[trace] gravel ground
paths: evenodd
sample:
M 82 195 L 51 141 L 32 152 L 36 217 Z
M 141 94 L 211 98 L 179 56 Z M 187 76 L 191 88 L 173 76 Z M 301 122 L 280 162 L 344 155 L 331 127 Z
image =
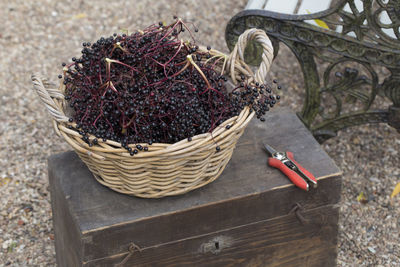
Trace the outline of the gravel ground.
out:
M 80 44 L 84 41 L 94 41 L 102 35 L 117 32 L 121 29 L 140 29 L 159 20 L 168 20 L 175 14 L 193 21 L 200 29 L 197 39 L 225 52 L 224 30 L 227 21 L 245 6 L 245 0 L 235 1 L 149 1 L 88 1 L 15 0 L 0 2 L 0 112 L 0 199 L 2 206 L 0 213 L 0 266 L 55 266 L 51 212 L 46 169 L 46 160 L 49 155 L 70 149 L 65 142 L 56 136 L 51 127 L 50 118 L 34 93 L 30 81 L 30 73 L 38 71 L 55 82 L 60 70 L 60 63 L 80 54 Z M 344 172 L 344 182 L 341 205 L 338 266 L 394 266 L 400 262 L 399 230 L 400 226 L 400 196 L 391 200 L 389 196 L 396 183 L 400 181 L 400 134 L 386 125 L 369 125 L 342 131 L 339 136 L 326 142 L 323 146 Z M 283 50 L 272 69 L 272 76 L 280 77 L 286 93 L 282 104 L 297 109 L 302 92 L 302 83 L 298 68 L 293 57 L 287 50 Z M 364 193 L 367 199 L 364 204 L 356 200 L 360 192 Z

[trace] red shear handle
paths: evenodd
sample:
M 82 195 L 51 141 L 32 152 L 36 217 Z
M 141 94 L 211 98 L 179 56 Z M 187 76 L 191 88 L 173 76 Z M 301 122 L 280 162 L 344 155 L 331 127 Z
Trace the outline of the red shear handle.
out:
M 307 176 L 314 181 L 317 182 L 317 181 L 314 175 L 307 170 L 303 167 L 297 162 L 294 159 L 293 153 L 288 151 L 286 153 L 288 158 L 294 163 L 295 163 L 300 170 Z
M 268 164 L 272 167 L 274 167 L 278 169 L 284 173 L 296 186 L 306 191 L 308 191 L 309 187 L 307 182 L 300 176 L 295 172 L 292 170 L 279 160 L 275 158 L 270 158 L 272 157 L 268 158 Z

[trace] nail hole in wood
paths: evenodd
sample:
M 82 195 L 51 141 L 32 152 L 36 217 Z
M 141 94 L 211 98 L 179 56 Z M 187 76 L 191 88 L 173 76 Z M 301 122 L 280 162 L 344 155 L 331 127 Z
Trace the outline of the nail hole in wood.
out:
M 227 248 L 233 246 L 234 242 L 233 238 L 229 236 L 225 236 L 222 235 L 214 237 L 213 238 L 201 244 L 200 249 L 199 249 L 201 253 L 207 253 L 218 254 L 220 253 Z

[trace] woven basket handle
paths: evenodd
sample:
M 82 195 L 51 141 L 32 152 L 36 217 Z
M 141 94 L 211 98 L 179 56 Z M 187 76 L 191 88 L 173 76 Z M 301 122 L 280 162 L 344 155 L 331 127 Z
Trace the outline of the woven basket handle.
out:
M 64 94 L 58 89 L 51 89 L 52 85 L 47 80 L 43 78 L 38 74 L 32 74 L 31 78 L 33 83 L 33 87 L 44 104 L 50 114 L 53 118 L 55 120 L 59 122 L 67 122 L 69 119 L 63 111 L 62 106 L 62 102 L 64 98 Z
M 269 70 L 273 60 L 273 47 L 271 41 L 263 30 L 253 28 L 247 30 L 240 35 L 236 44 L 234 48 L 230 54 L 228 58 L 228 67 L 232 80 L 236 85 L 240 77 L 239 72 L 251 78 L 250 79 L 249 82 L 256 81 L 254 82 L 265 83 L 265 78 Z M 261 45 L 263 49 L 262 56 L 262 61 L 255 75 L 254 73 L 253 73 L 250 68 L 245 62 L 244 57 L 244 52 L 247 45 L 249 41 L 253 40 L 254 38 Z M 238 65 L 234 63 L 240 63 L 238 64 L 244 68 L 236 69 Z

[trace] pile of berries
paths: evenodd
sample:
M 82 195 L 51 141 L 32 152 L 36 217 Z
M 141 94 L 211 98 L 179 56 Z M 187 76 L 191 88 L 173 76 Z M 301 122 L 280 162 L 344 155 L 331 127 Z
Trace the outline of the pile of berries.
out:
M 157 24 L 132 34 L 113 35 L 107 38 L 101 38 L 95 43 L 83 43 L 82 57 L 72 59 L 72 63 L 68 65 L 64 64 L 64 75 L 59 75 L 66 87 L 65 98 L 73 110 L 70 122 L 75 122 L 83 140 L 90 145 L 97 143 L 97 139 L 90 141 L 88 136 L 93 134 L 97 138 L 113 140 L 120 143 L 134 155 L 138 150 L 129 148 L 128 144 L 174 143 L 186 138 L 190 141 L 192 136 L 212 131 L 226 120 L 239 114 L 245 106 L 250 106 L 260 120 L 264 120 L 263 115 L 279 100 L 279 96 L 273 96 L 270 85 L 260 84 L 247 84 L 245 76 L 239 85 L 231 91 L 227 90 L 227 78 L 221 74 L 219 61 L 225 59 L 214 55 L 210 47 L 201 51 L 195 43 L 192 33 L 187 25 L 180 19 L 176 19 L 171 25 Z M 185 31 L 189 33 L 194 42 L 184 42 L 178 37 Z M 138 144 L 139 150 L 145 149 Z

